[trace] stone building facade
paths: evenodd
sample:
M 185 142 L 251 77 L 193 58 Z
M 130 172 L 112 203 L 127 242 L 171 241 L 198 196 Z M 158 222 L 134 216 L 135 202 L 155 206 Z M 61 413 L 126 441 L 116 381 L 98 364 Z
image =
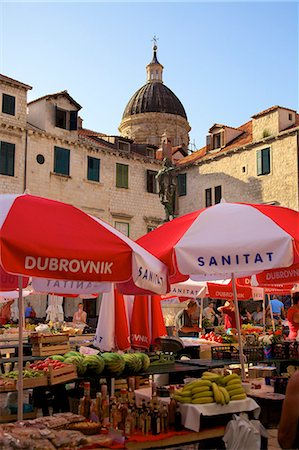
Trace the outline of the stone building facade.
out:
M 209 131 L 207 138 L 207 145 L 201 149 L 177 161 L 177 167 L 180 174 L 185 173 L 186 181 L 186 195 L 179 197 L 179 215 L 217 203 L 222 199 L 229 202 L 241 202 L 275 204 L 299 210 L 299 176 L 298 172 L 299 164 L 299 115 L 293 110 L 278 106 L 274 106 L 266 110 L 254 115 L 250 121 L 236 129 L 216 123 Z

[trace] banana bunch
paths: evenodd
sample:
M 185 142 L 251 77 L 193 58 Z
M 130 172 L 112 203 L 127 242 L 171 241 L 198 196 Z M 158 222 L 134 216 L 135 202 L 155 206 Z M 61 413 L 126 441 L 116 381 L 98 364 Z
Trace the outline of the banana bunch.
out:
M 212 403 L 214 402 L 214 395 L 212 389 L 212 381 L 200 379 L 187 384 L 181 389 L 175 391 L 175 395 L 174 397 L 176 401 L 183 403 L 201 404 Z
M 224 382 L 226 391 L 229 393 L 230 400 L 243 400 L 247 398 L 247 396 L 242 385 L 241 380 L 239 376 L 235 374 L 232 374 L 225 377 L 224 378 Z

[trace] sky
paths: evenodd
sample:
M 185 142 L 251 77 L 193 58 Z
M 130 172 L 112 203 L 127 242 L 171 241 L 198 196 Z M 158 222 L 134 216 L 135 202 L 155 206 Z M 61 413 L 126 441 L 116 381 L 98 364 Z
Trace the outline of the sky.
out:
M 298 2 L 223 2 L 155 2 L 59 2 L 17 2 L 0 0 L 0 72 L 32 86 L 28 97 L 29 101 L 44 95 L 66 90 L 82 106 L 81 115 L 84 127 L 112 135 L 119 134 L 118 129 L 125 107 L 131 97 L 146 81 L 146 66 L 152 59 L 152 39 L 155 34 L 158 38 L 158 59 L 164 67 L 163 81 L 177 96 L 184 106 L 191 127 L 190 140 L 193 149 L 203 147 L 209 128 L 216 122 L 236 127 L 248 121 L 253 114 L 274 105 L 279 105 L 298 110 Z

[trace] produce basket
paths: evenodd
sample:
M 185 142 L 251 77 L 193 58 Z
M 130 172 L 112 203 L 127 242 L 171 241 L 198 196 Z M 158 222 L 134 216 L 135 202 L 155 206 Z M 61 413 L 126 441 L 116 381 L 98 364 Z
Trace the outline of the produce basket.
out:
M 276 343 L 271 345 L 271 350 L 273 360 L 274 359 L 289 359 L 290 357 L 290 342 L 284 342 L 282 343 Z
M 245 347 L 243 350 L 245 355 L 248 362 L 253 362 L 262 361 L 264 358 L 264 352 L 262 347 Z
M 225 345 L 227 346 L 212 346 L 211 348 L 212 356 L 212 360 L 228 360 L 235 361 L 239 360 L 239 353 L 238 348 L 234 347 L 236 346 L 230 345 L 231 346 Z

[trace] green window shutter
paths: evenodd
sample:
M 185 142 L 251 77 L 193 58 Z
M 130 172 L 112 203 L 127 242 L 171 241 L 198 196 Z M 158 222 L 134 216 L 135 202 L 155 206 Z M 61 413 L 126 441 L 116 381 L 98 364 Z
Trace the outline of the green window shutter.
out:
M 70 161 L 70 150 L 58 147 L 54 147 L 54 172 L 58 174 L 69 175 Z
M 15 115 L 15 97 L 7 94 L 3 94 L 2 99 L 2 112 L 11 115 Z
M 156 176 L 158 172 L 157 171 L 147 170 L 147 192 L 156 194 L 158 190 L 157 187 L 157 183 Z
M 182 174 L 179 174 L 178 177 L 178 194 L 179 196 L 183 196 L 187 195 L 187 178 L 186 173 Z
M 15 144 L 8 143 L 6 142 L 1 142 L 0 151 L 0 174 L 4 175 L 13 176 L 14 176 L 15 156 Z
M 100 159 L 91 157 L 88 156 L 87 173 L 87 179 L 93 181 L 95 181 L 99 182 L 100 180 Z
M 257 152 L 257 174 L 258 176 L 263 174 L 262 165 L 262 152 L 263 151 L 259 150 Z
M 71 132 L 73 130 L 77 130 L 77 118 L 78 114 L 77 111 L 70 111 L 70 128 Z
M 220 185 L 221 186 L 216 186 L 215 189 L 215 204 L 217 204 L 221 202 L 222 194 L 222 186 Z
M 262 162 L 263 174 L 269 174 L 270 172 L 270 148 L 267 148 L 262 150 Z
M 116 187 L 124 188 L 128 188 L 128 165 L 121 164 L 117 163 L 116 166 Z

